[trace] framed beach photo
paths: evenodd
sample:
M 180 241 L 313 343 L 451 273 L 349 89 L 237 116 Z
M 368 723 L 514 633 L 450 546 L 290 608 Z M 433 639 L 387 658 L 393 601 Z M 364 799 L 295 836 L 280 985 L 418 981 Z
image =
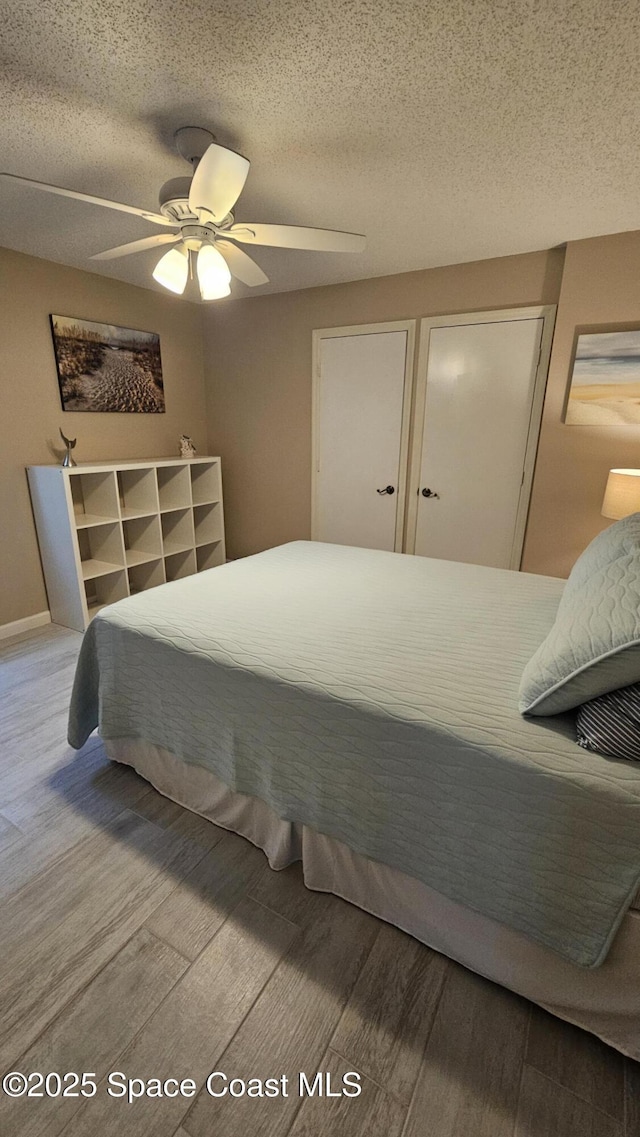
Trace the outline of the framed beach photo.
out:
M 640 329 L 579 335 L 564 423 L 578 425 L 619 425 L 640 424 Z
M 58 315 L 50 315 L 62 407 L 66 411 L 101 412 L 164 413 L 165 407 L 159 334 Z

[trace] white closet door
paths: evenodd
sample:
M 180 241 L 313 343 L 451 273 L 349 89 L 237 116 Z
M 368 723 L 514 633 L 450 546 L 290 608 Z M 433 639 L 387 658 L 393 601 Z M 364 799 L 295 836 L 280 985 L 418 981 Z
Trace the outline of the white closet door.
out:
M 534 318 L 493 318 L 487 313 L 475 324 L 472 317 L 454 317 L 447 327 L 445 319 L 423 323 L 420 377 L 424 385 L 426 369 L 426 395 L 418 485 L 412 484 L 413 508 L 416 512 L 415 554 L 505 568 L 518 569 L 543 395 L 551 333 L 551 319 L 546 319 L 545 358 L 541 361 L 545 318 L 538 308 Z
M 380 325 L 380 330 L 353 333 L 355 329 L 336 329 L 315 333 L 314 468 L 313 538 L 322 541 L 393 551 L 401 548 L 406 477 L 409 395 L 411 367 L 412 325 Z

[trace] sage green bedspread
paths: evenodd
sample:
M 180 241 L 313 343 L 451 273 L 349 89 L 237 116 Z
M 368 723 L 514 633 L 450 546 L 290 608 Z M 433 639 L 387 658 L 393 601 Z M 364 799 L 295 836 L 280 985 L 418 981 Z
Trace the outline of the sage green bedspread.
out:
M 296 542 L 133 597 L 103 610 L 90 625 L 82 644 L 70 712 L 69 739 L 78 748 L 97 725 L 103 738 L 139 738 L 163 747 L 187 763 L 205 766 L 236 791 L 264 799 L 281 818 L 306 824 L 349 845 L 354 851 L 416 877 L 441 893 L 521 932 L 581 966 L 600 965 L 640 880 L 640 768 L 584 752 L 575 742 L 573 716 L 526 720 L 517 712 L 518 687 L 522 669 L 551 626 L 564 583 L 551 578 L 339 546 Z

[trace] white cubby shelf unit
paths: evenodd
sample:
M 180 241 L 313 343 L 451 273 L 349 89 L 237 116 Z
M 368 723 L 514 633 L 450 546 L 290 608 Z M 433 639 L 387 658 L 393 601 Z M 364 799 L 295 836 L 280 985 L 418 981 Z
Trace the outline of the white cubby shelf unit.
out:
M 30 466 L 27 471 L 52 621 L 82 632 L 100 607 L 139 592 L 225 563 L 224 517 L 220 458 L 211 457 L 189 459 L 152 459 L 118 463 L 84 464 L 69 468 L 58 466 Z

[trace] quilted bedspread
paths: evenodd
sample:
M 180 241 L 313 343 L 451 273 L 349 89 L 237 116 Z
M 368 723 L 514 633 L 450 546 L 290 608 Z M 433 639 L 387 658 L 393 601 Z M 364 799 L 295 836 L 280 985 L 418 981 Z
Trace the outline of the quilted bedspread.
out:
M 517 712 L 518 684 L 525 664 L 551 627 L 564 583 L 556 579 L 349 547 L 297 542 L 141 594 L 103 609 L 90 625 L 82 645 L 70 711 L 70 743 L 79 748 L 97 725 L 103 738 L 139 738 L 165 748 L 184 761 L 209 768 L 232 789 L 264 799 L 281 818 L 306 824 L 342 841 L 357 852 L 413 876 L 447 896 L 505 924 L 585 967 L 600 965 L 640 881 L 640 768 L 587 753 L 576 745 L 573 715 L 527 721 Z

